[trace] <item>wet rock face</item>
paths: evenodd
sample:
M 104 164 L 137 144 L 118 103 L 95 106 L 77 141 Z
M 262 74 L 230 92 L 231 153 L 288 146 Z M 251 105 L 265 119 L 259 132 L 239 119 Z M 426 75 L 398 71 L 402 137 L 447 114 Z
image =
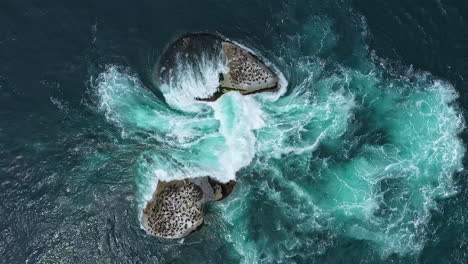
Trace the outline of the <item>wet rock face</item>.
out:
M 161 59 L 159 66 L 159 77 L 161 82 L 168 83 L 177 79 L 175 69 L 181 65 L 185 66 L 189 65 L 195 68 L 199 67 L 201 59 L 222 60 L 226 66 L 227 72 L 218 71 L 219 81 L 218 91 L 214 93 L 211 97 L 203 98 L 195 98 L 204 101 L 213 101 L 220 97 L 224 93 L 232 91 L 238 91 L 242 94 L 249 94 L 261 92 L 273 92 L 279 90 L 279 79 L 273 71 L 254 54 L 233 42 L 211 34 L 188 34 L 181 37 L 169 46 Z
M 213 60 L 217 60 L 222 49 L 221 39 L 214 35 L 208 34 L 187 34 L 182 36 L 170 45 L 167 48 L 161 58 L 158 67 L 159 80 L 163 83 L 168 83 L 178 77 L 175 69 L 183 64 L 184 66 L 188 65 L 197 68 L 202 57 Z
M 234 189 L 236 182 L 232 180 L 225 184 L 217 181 L 207 176 L 209 183 L 213 189 L 214 193 L 214 200 L 219 201 L 224 199 L 230 195 Z
M 142 219 L 142 224 L 148 234 L 159 237 L 173 239 L 182 238 L 194 231 L 202 225 L 204 216 L 204 206 L 207 201 L 215 201 L 224 199 L 231 193 L 235 185 L 234 181 L 224 184 L 212 179 L 208 177 L 194 178 L 167 182 L 161 181 L 158 184 L 157 189 L 151 201 L 149 201 L 143 212 Z

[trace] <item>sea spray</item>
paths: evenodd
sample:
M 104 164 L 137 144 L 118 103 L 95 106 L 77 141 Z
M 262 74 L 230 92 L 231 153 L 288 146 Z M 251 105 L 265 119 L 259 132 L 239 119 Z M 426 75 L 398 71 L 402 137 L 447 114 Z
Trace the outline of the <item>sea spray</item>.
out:
M 141 84 L 136 77 L 126 70 L 116 66 L 109 66 L 105 72 L 100 75 L 97 81 L 97 93 L 99 100 L 99 107 L 106 115 L 107 119 L 122 128 L 124 137 L 136 137 L 146 148 L 138 162 L 138 175 L 137 179 L 139 212 L 144 207 L 147 201 L 151 198 L 158 180 L 168 181 L 178 179 L 210 176 L 221 182 L 227 182 L 235 179 L 238 170 L 250 164 L 255 154 L 255 143 L 256 139 L 253 131 L 263 126 L 262 113 L 258 104 L 252 96 L 241 96 L 237 91 L 227 94 L 215 102 L 199 102 L 187 96 L 199 96 L 204 93 L 200 88 L 209 86 L 212 78 L 208 76 L 199 79 L 208 82 L 200 85 L 186 86 L 189 91 L 186 97 L 181 96 L 179 100 L 171 101 L 170 96 L 176 96 L 174 90 L 178 91 L 179 86 L 173 87 L 169 86 L 162 90 L 169 105 L 164 104 Z M 207 75 L 217 75 L 216 71 L 208 69 L 202 72 Z M 198 105 L 199 113 L 193 113 L 194 105 Z M 171 111 L 171 107 L 177 107 L 179 111 Z M 191 82 L 183 80 L 184 85 Z M 141 132 L 145 132 L 143 137 Z

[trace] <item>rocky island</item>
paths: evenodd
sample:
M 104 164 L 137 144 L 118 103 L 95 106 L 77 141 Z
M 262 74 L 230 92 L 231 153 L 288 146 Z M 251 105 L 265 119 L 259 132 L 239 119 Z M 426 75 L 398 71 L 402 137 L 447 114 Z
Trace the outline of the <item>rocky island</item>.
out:
M 195 69 L 200 69 L 199 65 L 203 59 L 221 60 L 225 65 L 224 70 L 217 73 L 219 77 L 217 90 L 207 97 L 194 99 L 201 101 L 214 101 L 227 92 L 236 91 L 244 95 L 262 92 L 274 92 L 280 90 L 279 77 L 262 60 L 251 51 L 231 41 L 215 35 L 201 33 L 203 34 L 186 34 L 179 38 L 167 48 L 161 59 L 157 69 L 158 78 L 163 83 L 170 83 L 177 79 L 179 72 L 175 70 L 180 64 L 188 65 Z M 222 183 L 210 177 L 189 178 L 165 182 L 160 180 L 152 198 L 143 210 L 141 222 L 148 234 L 159 237 L 172 239 L 183 238 L 200 227 L 203 223 L 205 203 L 211 201 L 219 201 L 227 197 L 233 191 L 236 181 Z
M 217 91 L 205 98 L 196 98 L 201 101 L 214 101 L 223 94 L 232 91 L 237 91 L 245 95 L 263 92 L 275 92 L 279 90 L 280 84 L 277 74 L 269 67 L 256 55 L 252 52 L 236 43 L 212 34 L 199 33 L 201 34 L 187 34 L 181 37 L 169 46 L 161 59 L 159 66 L 159 76 L 162 83 L 169 83 L 177 78 L 178 72 L 173 70 L 181 63 L 188 64 L 195 68 L 199 65 L 203 58 L 207 58 L 214 60 L 222 60 L 226 66 L 227 70 L 218 72 L 219 80 L 219 85 Z

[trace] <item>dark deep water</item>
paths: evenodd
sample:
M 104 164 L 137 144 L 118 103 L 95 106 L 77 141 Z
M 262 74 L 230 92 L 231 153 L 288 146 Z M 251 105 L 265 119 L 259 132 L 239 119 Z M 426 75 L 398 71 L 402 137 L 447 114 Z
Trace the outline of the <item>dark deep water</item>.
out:
M 211 0 L 200 3 L 184 0 L 160 1 L 18 1 L 0 2 L 0 263 L 395 263 L 468 263 L 468 189 L 465 148 L 468 137 L 464 124 L 468 102 L 468 1 L 417 1 L 309 1 Z M 174 141 L 160 124 L 194 119 L 190 113 L 174 114 L 152 77 L 153 68 L 165 46 L 180 34 L 200 31 L 221 34 L 259 51 L 282 71 L 289 83 L 287 94 L 274 103 L 256 99 L 264 114 L 265 127 L 255 130 L 255 159 L 237 173 L 238 189 L 225 203 L 208 207 L 204 229 L 182 240 L 167 241 L 150 237 L 140 228 L 137 215 L 143 194 L 151 183 L 146 178 L 153 167 L 143 162 L 146 156 L 159 157 Z M 217 130 L 208 126 L 196 131 L 204 134 Z

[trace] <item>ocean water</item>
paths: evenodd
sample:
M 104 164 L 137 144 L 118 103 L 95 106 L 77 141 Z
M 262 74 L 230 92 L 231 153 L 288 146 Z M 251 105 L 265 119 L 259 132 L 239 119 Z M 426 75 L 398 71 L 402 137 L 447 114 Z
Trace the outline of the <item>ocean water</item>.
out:
M 468 5 L 462 1 L 262 1 L 258 0 L 188 1 L 45 1 L 3 1 L 0 6 L 0 216 L 0 263 L 468 263 L 468 184 L 466 178 L 466 121 L 468 66 Z M 235 92 L 225 94 L 215 102 L 196 102 L 193 98 L 208 95 L 214 91 L 219 72 L 226 66 L 216 58 L 204 58 L 197 69 L 181 65 L 176 83 L 159 84 L 154 69 L 165 47 L 186 32 L 216 33 L 249 48 L 281 74 L 282 90 L 276 94 L 265 93 L 243 96 Z M 204 227 L 199 231 L 181 240 L 166 240 L 148 236 L 139 223 L 140 212 L 152 194 L 158 181 L 208 175 L 224 182 L 235 179 L 238 184 L 229 198 L 207 205 Z

